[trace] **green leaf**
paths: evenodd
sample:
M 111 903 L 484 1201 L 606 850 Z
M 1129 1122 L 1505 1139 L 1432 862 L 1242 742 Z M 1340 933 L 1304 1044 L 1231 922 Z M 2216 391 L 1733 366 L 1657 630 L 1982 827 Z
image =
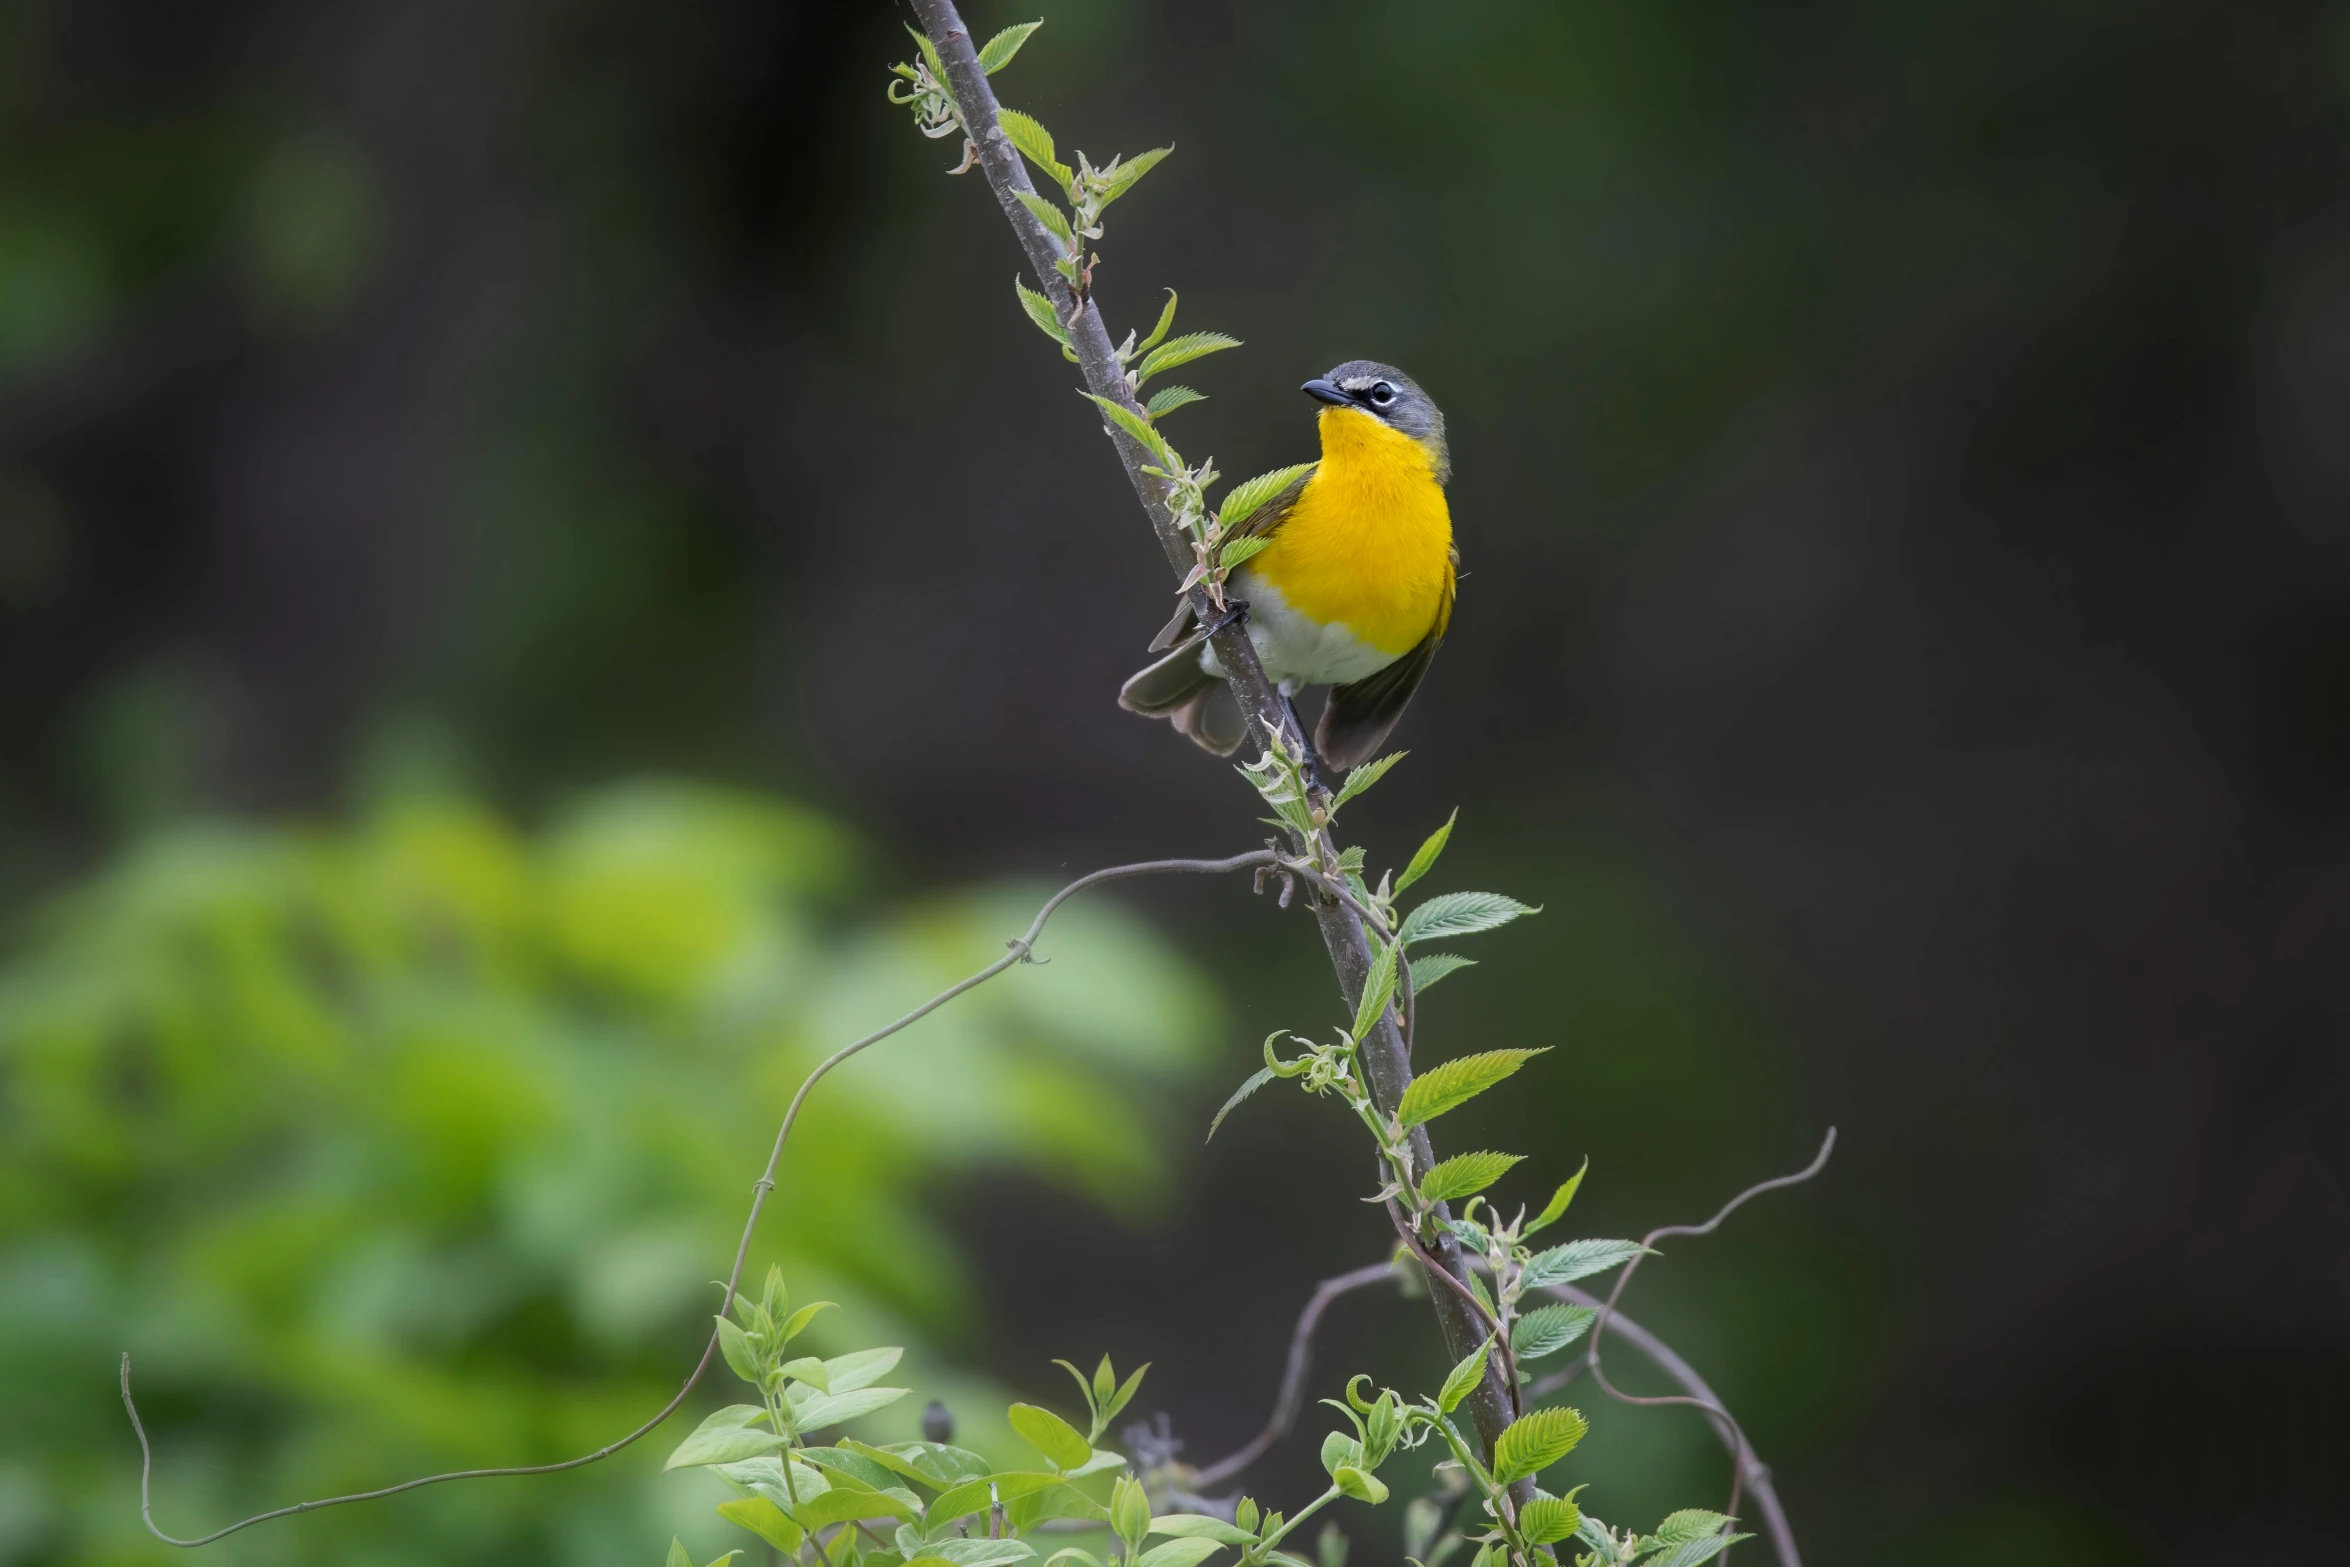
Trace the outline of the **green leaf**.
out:
M 1163 340 L 1175 319 L 1178 295 L 1174 289 L 1167 289 L 1168 298 L 1151 333 L 1138 344 L 1138 352 L 1147 352 Z
M 1475 965 L 1475 960 L 1451 953 L 1434 953 L 1412 958 L 1409 966 L 1416 997 L 1459 969 Z
M 1036 1555 L 1034 1548 L 1017 1539 L 949 1538 L 928 1543 L 924 1548 L 926 1552 L 957 1567 L 1007 1567 L 1007 1564 L 1029 1560 Z
M 945 66 L 932 41 L 927 35 L 908 25 L 907 30 L 914 39 L 934 79 L 942 90 L 951 91 L 951 86 Z
M 1232 1110 L 1274 1078 L 1276 1074 L 1271 1067 L 1260 1069 L 1243 1082 L 1212 1118 L 1205 1141 L 1211 1141 L 1223 1121 Z
M 828 1391 L 837 1394 L 866 1388 L 897 1365 L 904 1352 L 902 1347 L 879 1347 L 829 1359 L 825 1362 Z
M 1440 1162 L 1430 1169 L 1421 1181 L 1420 1194 L 1423 1200 L 1431 1202 L 1456 1199 L 1484 1190 L 1524 1157 L 1516 1155 L 1481 1151 L 1458 1155 Z
M 1149 1534 L 1181 1538 L 1204 1538 L 1243 1548 L 1254 1543 L 1255 1536 L 1229 1522 L 1211 1516 L 1179 1513 L 1154 1517 Z
M 1235 568 L 1270 546 L 1272 539 L 1261 536 L 1244 536 L 1228 539 L 1220 549 L 1218 564 L 1228 570 Z
M 1478 892 L 1463 892 L 1439 895 L 1415 907 L 1406 918 L 1398 937 L 1407 945 L 1422 940 L 1476 933 L 1496 928 L 1539 909 L 1503 895 Z
M 1139 443 L 1167 468 L 1180 466 L 1165 441 L 1147 420 L 1114 401 L 1089 392 L 1080 392 L 1082 396 L 1095 403 L 1110 422 Z
M 1674 1512 L 1661 1522 L 1651 1537 L 1660 1545 L 1675 1546 L 1718 1533 L 1733 1520 L 1726 1515 L 1705 1509 L 1685 1509 Z
M 1040 330 L 1066 349 L 1070 344 L 1067 332 L 1060 324 L 1051 301 L 1041 292 L 1029 288 L 1015 275 L 1014 284 L 1017 297 L 1025 313 Z
M 1103 1407 L 1101 1417 L 1105 1424 L 1123 1410 L 1138 1389 L 1140 1382 L 1153 1363 L 1146 1362 L 1129 1375 L 1118 1387 Z M 1105 1355 L 1104 1369 L 1109 1365 Z
M 1142 1553 L 1137 1560 L 1136 1567 L 1194 1567 L 1223 1547 L 1223 1542 L 1210 1538 L 1191 1537 L 1171 1539 Z
M 1042 1407 L 1016 1402 L 1008 1408 L 1007 1417 L 1015 1432 L 1046 1457 L 1056 1468 L 1065 1472 L 1083 1466 L 1093 1455 L 1093 1449 L 1083 1436 L 1059 1416 Z
M 786 1444 L 783 1436 L 770 1430 L 753 1428 L 751 1420 L 765 1420 L 765 1410 L 739 1404 L 716 1412 L 707 1418 L 675 1449 L 663 1467 L 665 1471 L 683 1467 L 729 1463 L 780 1451 Z
M 1643 1254 L 1644 1248 L 1637 1243 L 1623 1240 L 1588 1239 L 1567 1243 L 1536 1254 L 1528 1260 L 1522 1275 L 1523 1287 L 1530 1289 L 1566 1283 L 1609 1270 Z
M 982 1511 L 990 1505 L 992 1488 L 996 1499 L 1008 1502 L 1066 1484 L 1065 1476 L 1053 1473 L 1008 1471 L 970 1480 L 952 1487 L 934 1500 L 927 1511 L 927 1521 L 934 1526 L 943 1525 L 967 1514 Z
M 907 1389 L 874 1387 L 853 1391 L 810 1395 L 805 1401 L 792 1397 L 794 1423 L 803 1432 L 818 1431 L 874 1412 L 905 1396 Z M 787 1391 L 796 1394 L 803 1390 L 796 1385 Z
M 1522 1234 L 1529 1237 L 1557 1221 L 1568 1209 L 1588 1168 L 1588 1157 L 1574 1176 L 1560 1186 L 1543 1210 L 1527 1225 Z
M 1496 1480 L 1506 1484 L 1538 1473 L 1570 1453 L 1587 1431 L 1587 1423 L 1578 1411 L 1563 1405 L 1532 1411 L 1509 1426 L 1495 1442 L 1493 1472 Z
M 1219 519 L 1229 534 L 1265 503 L 1316 467 L 1316 463 L 1305 463 L 1271 471 L 1236 484 L 1227 492 L 1218 510 Z
M 748 1530 L 788 1556 L 796 1553 L 804 1539 L 804 1531 L 772 1502 L 763 1497 L 741 1498 L 718 1504 L 716 1510 L 719 1516 Z
M 1406 1129 L 1426 1123 L 1459 1106 L 1514 1074 L 1524 1062 L 1544 1052 L 1548 1047 L 1503 1049 L 1446 1060 L 1415 1079 L 1407 1088 L 1398 1106 L 1398 1121 Z
M 919 1516 L 914 1508 L 887 1492 L 835 1486 L 818 1496 L 801 1502 L 790 1509 L 790 1516 L 804 1528 L 812 1530 L 835 1524 L 884 1517 L 914 1522 Z
M 825 1309 L 837 1309 L 837 1303 L 829 1301 L 818 1301 L 798 1309 L 783 1323 L 778 1344 L 787 1344 L 802 1332 L 818 1313 Z
M 1389 1497 L 1388 1487 L 1373 1475 L 1355 1466 L 1347 1465 L 1339 1468 L 1332 1476 L 1334 1484 L 1344 1496 L 1374 1505 L 1382 1503 Z
M 1751 1538 L 1751 1534 L 1708 1535 L 1682 1542 L 1661 1555 L 1649 1558 L 1643 1567 L 1696 1567 L 1711 1560 L 1734 1543 Z
M 1056 206 L 1044 198 L 1028 191 L 1014 190 L 1013 195 L 1043 227 L 1065 246 L 1071 242 L 1073 233 L 1068 217 Z
M 1038 21 L 1010 26 L 995 34 L 978 52 L 978 61 L 984 73 L 992 75 L 1009 63 L 1027 40 L 1044 22 Z
M 1400 949 L 1393 943 L 1380 948 L 1365 979 L 1355 1015 L 1351 1035 L 1358 1042 L 1366 1038 L 1384 1014 L 1395 993 L 1397 964 Z
M 1363 1460 L 1362 1445 L 1358 1440 L 1342 1431 L 1334 1431 L 1326 1435 L 1320 1451 L 1320 1460 L 1326 1472 L 1334 1476 L 1339 1468 L 1348 1465 L 1359 1465 Z
M 665 1567 L 694 1567 L 693 1562 L 679 1539 L 674 1536 L 665 1563 Z
M 971 1466 L 967 1473 L 940 1463 L 935 1454 L 956 1450 L 939 1448 L 932 1444 L 910 1443 L 893 1448 L 871 1445 L 852 1438 L 844 1438 L 837 1449 L 802 1448 L 802 1456 L 821 1463 L 827 1455 L 857 1456 L 888 1473 L 934 1489 L 945 1489 L 988 1471 L 984 1460 L 967 1454 Z
M 1488 1336 L 1474 1351 L 1458 1363 L 1447 1376 L 1438 1396 L 1439 1408 L 1448 1415 L 1482 1382 L 1493 1342 L 1492 1335 Z
M 1548 1496 L 1535 1498 L 1523 1508 L 1519 1517 L 1519 1525 L 1529 1542 L 1538 1545 L 1551 1544 L 1575 1535 L 1581 1521 L 1580 1509 L 1573 1500 Z
M 1350 769 L 1331 805 L 1333 810 L 1366 791 L 1380 780 L 1391 769 L 1409 753 L 1400 751 Z
M 825 1362 L 818 1357 L 800 1357 L 785 1363 L 780 1369 L 782 1375 L 814 1387 L 821 1391 L 829 1391 L 829 1377 Z
M 1095 212 L 1104 211 L 1109 205 L 1129 191 L 1142 177 L 1173 151 L 1171 146 L 1146 151 L 1122 162 L 1102 187 Z
M 1597 1315 L 1596 1309 L 1577 1305 L 1553 1304 L 1536 1308 L 1521 1315 L 1512 1327 L 1512 1345 L 1515 1356 L 1521 1363 L 1544 1357 L 1574 1342 L 1586 1332 Z
M 1186 334 L 1170 339 L 1144 355 L 1137 367 L 1138 385 L 1152 376 L 1219 351 L 1242 346 L 1239 340 L 1222 333 L 1210 331 Z
M 1145 404 L 1146 412 L 1155 419 L 1186 405 L 1206 400 L 1206 396 L 1187 386 L 1169 385 L 1152 394 Z
M 1061 187 L 1065 195 L 1069 194 L 1074 175 L 1070 167 L 1058 160 L 1054 140 L 1048 131 L 1034 119 L 1016 110 L 1002 109 L 999 113 L 999 123 L 1009 139 L 1020 152 Z
M 722 1316 L 715 1318 L 721 1351 L 728 1366 L 741 1379 L 756 1386 L 760 1379 L 758 1360 L 746 1334 L 731 1320 Z
M 856 1489 L 880 1491 L 896 1489 L 900 1477 L 893 1465 L 843 1445 L 839 1446 L 802 1447 L 795 1451 L 795 1458 L 819 1468 L 830 1481 Z
M 1424 876 L 1434 865 L 1446 846 L 1457 819 L 1457 807 L 1444 824 L 1423 842 L 1396 881 L 1394 891 L 1399 894 Z

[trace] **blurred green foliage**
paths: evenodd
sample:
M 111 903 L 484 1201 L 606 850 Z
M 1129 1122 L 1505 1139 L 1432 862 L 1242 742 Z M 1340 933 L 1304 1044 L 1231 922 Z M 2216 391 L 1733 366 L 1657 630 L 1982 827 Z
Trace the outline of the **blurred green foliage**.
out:
M 159 1453 L 158 1522 L 176 1533 L 210 1529 L 250 1510 L 450 1467 L 552 1460 L 599 1446 L 651 1412 L 692 1359 L 783 1104 L 812 1061 L 997 955 L 1035 907 L 1025 888 L 953 892 L 852 921 L 856 851 L 830 822 L 780 800 L 648 783 L 595 793 L 534 835 L 461 798 L 410 797 L 345 828 L 186 827 L 158 835 L 44 910 L 0 979 L 0 1380 L 11 1415 L 0 1438 L 0 1562 L 159 1560 L 137 1527 L 135 1450 L 110 1385 L 127 1346 Z M 829 1078 L 800 1124 L 753 1255 L 847 1306 L 812 1333 L 950 1338 L 967 1299 L 957 1242 L 923 1212 L 924 1186 L 980 1163 L 1017 1167 L 1125 1210 L 1152 1201 L 1164 1173 L 1133 1089 L 1190 1071 L 1215 1023 L 1207 986 L 1132 920 L 1099 902 L 1065 910 L 1045 943 L 1051 963 L 1017 970 Z M 436 1561 L 640 1561 L 705 1499 L 649 1484 L 666 1440 L 556 1480 L 454 1487 L 240 1536 L 236 1560 Z

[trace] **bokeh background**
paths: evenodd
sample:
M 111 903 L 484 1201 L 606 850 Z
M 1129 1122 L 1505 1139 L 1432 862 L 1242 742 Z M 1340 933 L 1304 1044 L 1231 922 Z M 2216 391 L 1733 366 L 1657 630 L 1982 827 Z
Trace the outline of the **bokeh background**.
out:
M 1381 861 L 1462 808 L 1441 880 L 1543 903 L 1427 1003 L 1422 1051 L 1557 1047 L 1446 1139 L 1534 1152 L 1552 1180 L 1589 1156 L 1580 1233 L 1688 1221 L 1842 1129 L 1830 1172 L 1647 1266 L 1627 1304 L 1707 1371 L 1747 1423 L 1816 1562 L 2217 1563 L 2318 1559 L 2339 1539 L 2350 1346 L 2350 7 L 2338 3 L 1800 4 L 1061 0 L 998 90 L 1096 158 L 1173 141 L 1176 155 L 1113 212 L 1098 288 L 1121 328 L 1179 288 L 1183 324 L 1248 340 L 1181 375 L 1211 396 L 1169 430 L 1237 475 L 1311 454 L 1301 378 L 1354 355 L 1408 367 L 1451 415 L 1464 583 L 1454 634 L 1399 735 L 1413 757 L 1350 816 Z M 1012 305 L 1016 252 L 984 190 L 882 100 L 903 8 L 834 0 L 11 1 L 0 25 L 0 1562 L 148 1562 L 113 1357 L 139 1351 L 171 1529 L 439 1465 L 560 1457 L 626 1427 L 684 1362 L 779 1102 L 809 1059 L 995 949 L 1040 881 L 1114 859 L 1248 847 L 1252 812 L 1231 773 L 1110 700 L 1167 606 L 1163 568 L 1067 368 Z M 1165 886 L 1076 912 L 1048 969 L 1020 972 L 820 1098 L 759 1253 L 843 1304 L 829 1347 L 904 1341 L 980 1442 L 1005 1391 L 1059 1400 L 1052 1355 L 1157 1363 L 1140 1401 L 1206 1460 L 1254 1431 L 1312 1282 L 1383 1254 L 1356 1135 L 1330 1106 L 1262 1094 L 1205 1150 L 1199 1133 L 1268 1028 L 1335 1018 L 1311 925 L 1231 886 Z M 705 1481 L 656 1475 L 662 1439 L 588 1478 L 441 1489 L 238 1537 L 236 1561 L 649 1563 L 674 1527 L 716 1544 Z M 1693 1418 L 1585 1400 L 1587 1505 L 1632 1521 L 1722 1492 L 1722 1456 Z M 1423 1306 L 1379 1292 L 1333 1311 L 1314 1389 L 1440 1374 Z M 1251 1477 L 1273 1499 L 1309 1483 L 1310 1433 Z M 1393 1517 L 1358 1515 L 1357 1560 L 1394 1559 Z

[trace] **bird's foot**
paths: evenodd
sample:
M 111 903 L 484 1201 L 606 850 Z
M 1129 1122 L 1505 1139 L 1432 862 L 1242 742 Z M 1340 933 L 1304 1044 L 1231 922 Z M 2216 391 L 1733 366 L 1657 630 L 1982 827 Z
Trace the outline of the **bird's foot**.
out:
M 1247 600 L 1227 597 L 1225 612 L 1204 628 L 1204 635 L 1211 638 L 1235 625 L 1245 624 L 1249 608 Z

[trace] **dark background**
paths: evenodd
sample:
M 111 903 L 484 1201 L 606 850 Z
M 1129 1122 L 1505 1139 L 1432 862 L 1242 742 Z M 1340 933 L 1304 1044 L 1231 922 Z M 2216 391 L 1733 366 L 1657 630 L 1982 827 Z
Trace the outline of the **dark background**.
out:
M 1688 1220 L 1842 1130 L 1827 1176 L 1649 1264 L 1627 1304 L 1682 1345 L 1747 1421 L 1815 1561 L 2208 1562 L 2310 1560 L 2338 1535 L 2350 1400 L 2350 983 L 2350 6 L 2310 4 L 1071 3 L 997 86 L 1096 159 L 1173 141 L 1176 155 L 1112 212 L 1097 287 L 1119 331 L 1181 289 L 1180 323 L 1248 340 L 1178 376 L 1211 395 L 1169 433 L 1239 475 L 1311 455 L 1303 377 L 1358 355 L 1407 367 L 1449 414 L 1464 581 L 1454 633 L 1398 736 L 1413 758 L 1350 816 L 1383 864 L 1461 806 L 1441 886 L 1493 886 L 1545 905 L 1427 1003 L 1421 1051 L 1557 1047 L 1443 1140 L 1592 1163 L 1578 1223 L 1606 1235 Z M 1163 567 L 1072 377 L 1009 297 L 1018 253 L 985 191 L 882 100 L 885 67 L 909 49 L 890 6 L 756 0 L 168 5 L 76 0 L 0 12 L 0 886 L 23 909 L 142 831 L 193 812 L 303 817 L 421 754 L 525 816 L 588 781 L 651 769 L 789 791 L 862 828 L 894 886 L 1249 845 L 1251 804 L 1227 769 L 1111 703 L 1167 605 Z M 1156 1360 L 1150 1394 L 1204 1459 L 1252 1431 L 1311 1281 L 1381 1254 L 1357 1138 L 1332 1106 L 1268 1094 L 1237 1115 L 1160 1220 L 1128 1227 L 1061 1198 L 940 1193 L 987 1285 L 959 1352 L 1036 1393 L 1055 1354 Z M 1229 991 L 1229 1068 L 1163 1113 L 1185 1147 L 1266 1028 L 1334 1019 L 1310 926 L 1219 888 L 1138 894 Z M 1597 1511 L 1719 1502 L 1722 1464 L 1692 1416 L 1614 1410 L 1588 1395 Z M 1335 1311 L 1316 1390 L 1361 1367 L 1404 1385 L 1442 1369 L 1419 1307 L 1356 1299 Z M 1311 1439 L 1255 1477 L 1276 1498 L 1306 1485 Z M 1032 14 L 974 6 L 981 32 Z

